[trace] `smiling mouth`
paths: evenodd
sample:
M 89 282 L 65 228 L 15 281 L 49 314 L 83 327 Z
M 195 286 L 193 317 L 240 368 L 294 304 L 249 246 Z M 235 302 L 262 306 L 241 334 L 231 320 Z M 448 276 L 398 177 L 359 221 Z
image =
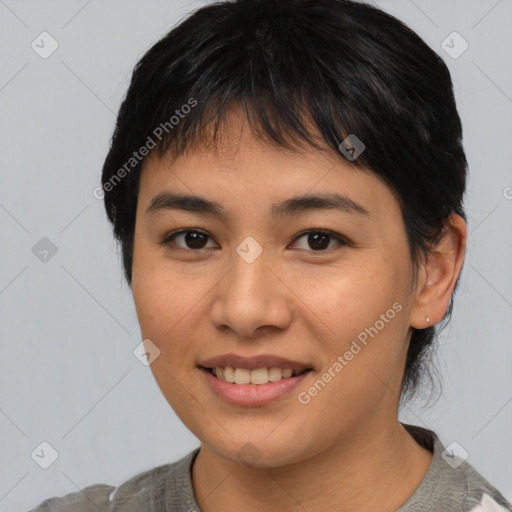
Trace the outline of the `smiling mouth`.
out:
M 295 371 L 290 368 L 284 368 L 274 367 L 266 368 L 264 367 L 251 370 L 243 368 L 223 367 L 215 367 L 213 368 L 200 366 L 200 368 L 222 381 L 239 385 L 262 385 L 283 380 L 297 377 L 305 373 L 312 371 L 309 367 L 300 371 Z

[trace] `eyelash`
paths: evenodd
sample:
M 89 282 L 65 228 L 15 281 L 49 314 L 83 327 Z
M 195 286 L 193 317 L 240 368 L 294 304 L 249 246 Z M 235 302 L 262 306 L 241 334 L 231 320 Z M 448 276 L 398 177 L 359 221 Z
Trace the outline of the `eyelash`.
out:
M 310 234 L 319 234 L 327 236 L 337 241 L 339 247 L 347 246 L 350 243 L 345 238 L 331 231 L 323 229 L 309 229 L 298 234 L 295 238 L 292 243 L 294 243 L 303 237 Z M 174 240 L 177 236 L 189 233 L 199 233 L 207 237 L 208 239 L 213 240 L 208 234 L 198 229 L 187 229 L 174 232 L 164 237 L 160 244 L 168 247 L 172 242 L 175 246 Z M 332 248 L 330 249 L 322 249 L 318 250 L 300 249 L 313 253 L 326 253 L 331 252 Z M 176 248 L 191 252 L 200 252 L 207 249 L 191 249 L 178 246 Z

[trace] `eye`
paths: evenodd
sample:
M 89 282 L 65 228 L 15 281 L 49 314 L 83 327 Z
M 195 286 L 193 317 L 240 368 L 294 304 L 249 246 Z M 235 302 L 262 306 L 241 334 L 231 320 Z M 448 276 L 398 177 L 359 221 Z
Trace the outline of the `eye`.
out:
M 167 246 L 172 244 L 186 250 L 200 251 L 206 248 L 207 241 L 212 238 L 202 231 L 194 229 L 178 231 L 167 236 L 162 240 L 161 244 Z M 305 247 L 298 248 L 316 252 L 325 252 L 330 249 L 331 242 L 334 240 L 341 246 L 348 245 L 348 242 L 340 236 L 330 231 L 318 229 L 308 231 L 301 233 L 294 241 L 294 245 L 299 240 L 305 238 L 309 248 Z M 177 243 L 177 240 L 182 240 L 182 243 Z
M 205 249 L 205 245 L 208 239 L 210 239 L 209 235 L 201 231 L 193 229 L 183 230 L 173 233 L 162 240 L 161 245 L 168 245 L 172 242 L 173 245 L 176 245 L 180 248 L 187 250 L 187 249 L 194 250 L 200 250 Z M 183 241 L 185 245 L 180 244 L 175 241 L 179 239 Z
M 333 239 L 337 241 L 339 245 L 343 246 L 348 245 L 348 242 L 341 237 L 329 231 L 316 229 L 317 230 L 310 230 L 303 233 L 295 239 L 294 243 L 295 243 L 302 238 L 306 238 L 306 244 L 308 244 L 312 250 L 316 252 L 320 251 L 324 251 L 329 248 L 330 243 Z M 308 247 L 299 247 L 299 248 L 308 250 Z

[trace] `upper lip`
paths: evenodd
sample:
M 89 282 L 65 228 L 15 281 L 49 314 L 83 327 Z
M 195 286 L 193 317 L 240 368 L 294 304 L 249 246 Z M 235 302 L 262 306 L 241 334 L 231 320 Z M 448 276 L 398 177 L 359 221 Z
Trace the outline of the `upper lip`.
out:
M 270 368 L 275 367 L 283 369 L 289 368 L 297 372 L 307 369 L 312 369 L 310 365 L 280 357 L 266 354 L 250 357 L 245 357 L 235 354 L 226 354 L 213 357 L 202 362 L 198 365 L 207 368 L 212 368 L 219 367 L 223 368 L 227 367 L 248 369 L 251 370 L 261 368 Z

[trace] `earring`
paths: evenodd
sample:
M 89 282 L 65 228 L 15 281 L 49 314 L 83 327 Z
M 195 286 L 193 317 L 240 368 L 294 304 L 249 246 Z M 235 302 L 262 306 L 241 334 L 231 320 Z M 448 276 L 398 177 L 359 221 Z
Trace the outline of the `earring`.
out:
M 426 317 L 426 321 L 428 324 L 430 320 L 428 316 Z

